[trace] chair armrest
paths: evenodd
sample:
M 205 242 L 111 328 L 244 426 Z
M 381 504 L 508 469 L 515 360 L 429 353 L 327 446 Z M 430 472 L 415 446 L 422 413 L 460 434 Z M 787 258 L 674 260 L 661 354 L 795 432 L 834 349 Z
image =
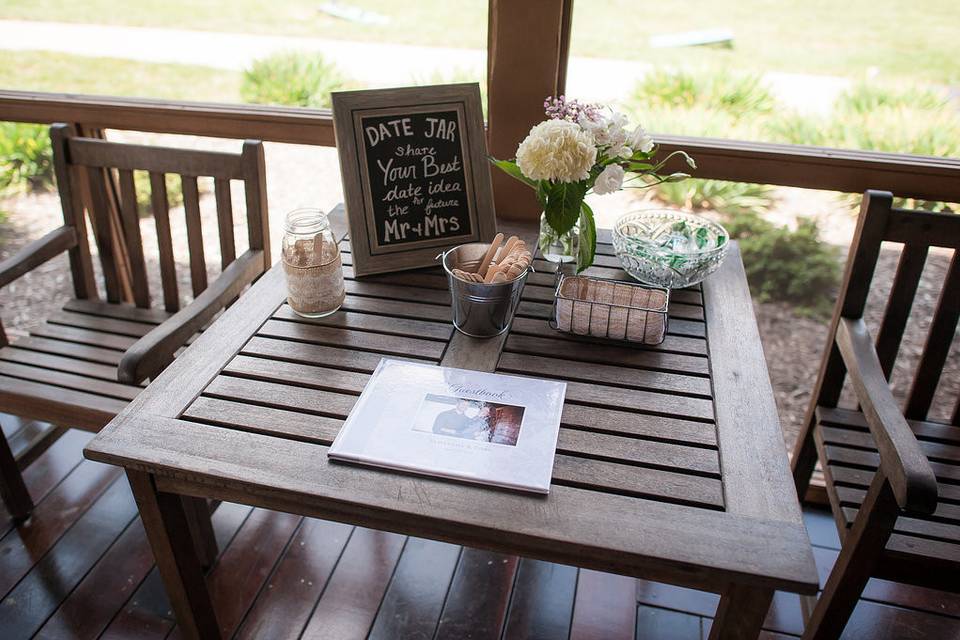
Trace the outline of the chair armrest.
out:
M 246 252 L 229 265 L 213 283 L 189 304 L 139 339 L 123 354 L 118 369 L 118 381 L 128 384 L 137 384 L 160 373 L 173 359 L 175 351 L 190 337 L 231 301 L 239 295 L 241 290 L 264 272 L 264 258 L 262 250 Z
M 880 468 L 889 480 L 900 509 L 922 513 L 932 513 L 937 507 L 938 491 L 934 473 L 914 434 L 905 419 L 891 392 L 877 356 L 872 338 L 862 319 L 841 318 L 837 333 L 837 344 L 869 427 L 877 444 L 880 457 Z
M 76 246 L 77 240 L 74 228 L 67 226 L 63 226 L 28 244 L 14 255 L 0 263 L 0 287 L 5 286 L 30 271 L 63 252 Z

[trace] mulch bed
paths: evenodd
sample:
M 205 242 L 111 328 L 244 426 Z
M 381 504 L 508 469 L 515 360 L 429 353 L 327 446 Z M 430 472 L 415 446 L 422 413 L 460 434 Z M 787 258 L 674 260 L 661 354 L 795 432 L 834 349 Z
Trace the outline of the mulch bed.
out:
M 827 337 L 829 318 L 810 318 L 797 315 L 789 304 L 761 303 L 754 305 L 772 383 L 774 387 L 786 443 L 791 448 L 803 421 L 816 380 Z M 919 361 L 950 261 L 950 251 L 932 250 L 928 257 L 892 376 L 894 396 L 903 401 L 908 394 L 915 369 Z M 865 314 L 866 323 L 875 337 L 878 331 L 899 259 L 899 249 L 892 245 L 883 249 L 875 272 Z M 960 341 L 955 338 L 930 413 L 931 417 L 943 421 L 948 421 L 960 391 Z M 844 403 L 851 407 L 852 393 L 848 387 L 843 396 Z

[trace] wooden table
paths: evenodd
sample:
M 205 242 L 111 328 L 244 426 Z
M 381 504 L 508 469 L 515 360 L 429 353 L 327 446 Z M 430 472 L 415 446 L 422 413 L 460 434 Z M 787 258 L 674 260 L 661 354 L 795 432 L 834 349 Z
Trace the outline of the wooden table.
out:
M 756 638 L 775 589 L 815 595 L 818 581 L 810 544 L 801 518 L 740 256 L 734 247 L 721 268 L 700 287 L 672 293 L 669 334 L 661 346 L 644 348 L 596 343 L 555 332 L 546 325 L 551 309 L 553 274 L 532 273 L 511 331 L 502 337 L 477 341 L 452 330 L 446 279 L 434 269 L 355 279 L 345 266 L 347 297 L 341 312 L 322 320 L 299 319 L 285 303 L 284 272 L 274 266 L 86 447 L 89 459 L 125 466 L 164 582 L 181 626 L 187 637 L 215 638 L 219 632 L 200 566 L 204 529 L 186 525 L 198 519 L 181 495 L 237 502 L 717 592 L 722 595 L 711 638 Z M 456 367 L 565 379 L 568 384 L 550 495 L 538 496 L 329 462 L 327 449 L 381 357 L 388 354 Z M 593 274 L 623 278 L 608 236 L 602 234 Z

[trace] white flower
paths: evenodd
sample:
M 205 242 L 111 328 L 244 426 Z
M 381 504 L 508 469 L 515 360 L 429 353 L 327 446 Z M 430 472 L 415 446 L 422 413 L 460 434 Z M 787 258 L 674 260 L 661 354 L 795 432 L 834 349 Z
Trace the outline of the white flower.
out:
M 620 143 L 618 146 L 610 146 L 606 151 L 607 156 L 611 158 L 617 158 L 628 159 L 633 156 L 633 149 Z
M 615 164 L 611 164 L 606 166 L 597 178 L 593 188 L 596 194 L 603 195 L 615 192 L 621 188 L 624 178 L 624 169 L 619 165 Z
M 598 147 L 609 145 L 609 139 L 607 131 L 608 120 L 598 113 L 590 115 L 582 115 L 578 122 L 583 129 L 592 136 L 594 142 Z
M 627 122 L 627 118 L 624 114 L 617 112 L 613 112 L 611 116 L 608 120 L 608 128 L 612 140 L 626 140 L 627 136 L 625 128 Z
M 630 158 L 633 154 L 633 150 L 628 144 L 628 134 L 625 128 L 627 121 L 626 116 L 618 112 L 612 112 L 608 118 L 596 113 L 591 116 L 581 116 L 579 123 L 593 138 L 595 144 L 599 150 L 611 158 Z
M 533 127 L 524 141 L 519 145 L 516 156 L 516 162 L 523 175 L 532 180 L 552 180 L 562 182 L 575 182 L 589 178 L 590 169 L 596 161 L 597 149 L 591 136 L 576 123 L 562 120 L 547 120 Z
M 629 136 L 627 142 L 628 146 L 635 150 L 639 150 L 643 153 L 648 153 L 653 149 L 654 143 L 652 137 L 642 128 L 644 127 L 638 125 Z

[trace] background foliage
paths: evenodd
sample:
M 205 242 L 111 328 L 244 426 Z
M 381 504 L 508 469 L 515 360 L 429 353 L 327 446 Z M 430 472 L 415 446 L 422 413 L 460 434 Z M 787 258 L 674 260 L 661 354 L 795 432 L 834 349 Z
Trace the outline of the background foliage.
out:
M 739 240 L 740 250 L 753 295 L 760 301 L 774 301 L 791 303 L 801 314 L 826 315 L 832 308 L 839 277 L 839 256 L 836 248 L 820 241 L 816 222 L 809 219 L 799 219 L 796 229 L 776 225 L 754 212 L 736 214 L 727 218 L 725 225 L 732 238 Z
M 256 60 L 244 73 L 240 91 L 243 101 L 254 103 L 307 107 L 331 107 L 330 92 L 348 88 L 352 84 L 335 65 L 318 53 L 284 52 Z
M 0 126 L 0 193 L 31 191 L 49 188 L 54 184 L 54 174 L 51 145 L 48 128 L 42 125 L 2 122 Z

